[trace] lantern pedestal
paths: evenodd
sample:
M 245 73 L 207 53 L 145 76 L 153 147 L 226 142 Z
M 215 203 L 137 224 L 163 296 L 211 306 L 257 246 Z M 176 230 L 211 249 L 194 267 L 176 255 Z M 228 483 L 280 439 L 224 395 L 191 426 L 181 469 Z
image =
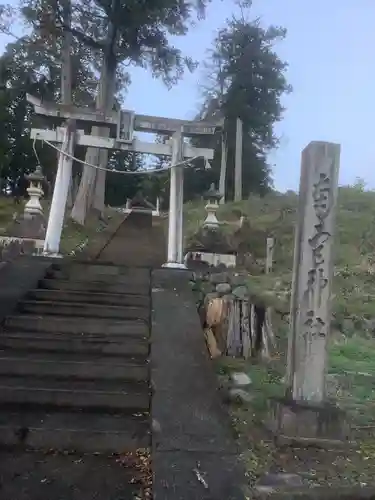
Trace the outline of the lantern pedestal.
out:
M 216 204 L 208 203 L 205 207 L 207 214 L 206 218 L 203 224 L 203 227 L 214 229 L 218 228 L 220 224 L 217 218 L 216 213 L 220 205 Z
M 219 208 L 219 202 L 222 197 L 222 195 L 215 189 L 215 185 L 212 183 L 209 190 L 205 195 L 206 200 L 207 198 L 207 203 L 205 207 L 207 214 L 205 221 L 203 223 L 203 227 L 211 229 L 216 229 L 219 227 L 220 223 L 217 218 L 216 213 Z

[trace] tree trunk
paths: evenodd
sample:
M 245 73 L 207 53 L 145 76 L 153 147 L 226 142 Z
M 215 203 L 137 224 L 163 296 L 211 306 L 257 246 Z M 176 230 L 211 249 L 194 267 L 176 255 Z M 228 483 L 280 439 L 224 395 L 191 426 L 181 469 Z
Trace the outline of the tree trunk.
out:
M 105 178 L 105 172 L 86 165 L 85 164 L 83 171 L 76 199 L 71 214 L 72 219 L 83 226 L 85 222 L 86 217 L 91 207 L 102 212 L 104 208 Z M 110 75 L 107 69 L 107 64 L 103 63 L 99 88 L 99 92 L 96 105 L 96 109 L 104 112 L 112 109 L 114 101 L 114 88 L 116 73 L 116 68 L 113 69 Z M 91 165 L 97 165 L 106 167 L 108 162 L 108 151 L 94 148 L 88 148 L 85 157 L 85 162 Z M 109 129 L 94 126 L 91 131 L 91 135 L 104 137 L 109 135 Z
M 70 105 L 72 102 L 72 78 L 71 55 L 73 36 L 70 29 L 65 29 L 63 35 L 61 58 L 61 100 L 62 104 Z M 63 12 L 62 13 L 64 25 L 70 28 L 71 24 L 71 0 L 64 0 L 62 3 Z M 67 205 L 70 209 L 73 203 L 72 183 L 71 181 L 68 192 Z
M 227 159 L 227 143 L 226 138 L 223 130 L 221 141 L 221 166 L 220 171 L 219 190 L 220 194 L 221 192 L 222 197 L 220 201 L 221 204 L 224 204 L 226 200 L 226 181 Z
M 105 183 L 106 173 L 85 164 L 83 171 L 81 180 L 76 199 L 71 214 L 73 220 L 82 225 L 84 224 L 87 214 L 91 207 L 103 213 L 104 207 Z M 114 102 L 117 63 L 115 49 L 117 38 L 117 27 L 111 22 L 109 26 L 107 41 L 104 53 L 98 95 L 96 103 L 96 109 L 104 114 L 112 110 Z M 88 148 L 86 153 L 85 160 L 87 164 L 102 166 L 107 168 L 108 158 L 108 152 L 93 148 Z M 104 137 L 109 135 L 109 128 L 92 127 L 91 135 Z M 113 19 L 118 4 L 118 0 L 112 0 L 112 7 Z

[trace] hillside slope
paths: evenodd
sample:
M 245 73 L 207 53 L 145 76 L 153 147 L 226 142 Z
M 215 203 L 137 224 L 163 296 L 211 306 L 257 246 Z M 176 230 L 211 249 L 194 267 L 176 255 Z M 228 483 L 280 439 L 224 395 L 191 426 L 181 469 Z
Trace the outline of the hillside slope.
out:
M 335 268 L 333 284 L 334 293 L 329 375 L 331 393 L 340 394 L 345 405 L 353 409 L 357 416 L 367 421 L 373 413 L 374 406 L 372 402 L 375 395 L 375 192 L 363 190 L 361 186 L 340 188 L 337 212 L 337 229 L 335 237 Z M 266 303 L 286 312 L 289 310 L 289 295 L 291 286 L 295 221 L 296 223 L 298 197 L 294 192 L 283 195 L 271 195 L 265 198 L 253 197 L 240 203 L 229 203 L 219 208 L 218 219 L 228 222 L 222 226 L 229 240 L 238 238 L 238 220 L 241 215 L 247 216 L 250 226 L 242 235 L 241 247 L 250 252 L 258 265 L 249 267 L 249 289 Z M 205 215 L 204 203 L 190 203 L 185 206 L 185 239 L 189 242 Z M 279 317 L 274 319 L 279 339 L 280 362 L 281 371 L 285 365 L 285 344 L 288 327 L 287 320 Z M 274 254 L 274 272 L 267 277 L 263 272 L 267 236 L 275 236 L 276 244 Z M 365 411 L 361 406 L 366 403 Z

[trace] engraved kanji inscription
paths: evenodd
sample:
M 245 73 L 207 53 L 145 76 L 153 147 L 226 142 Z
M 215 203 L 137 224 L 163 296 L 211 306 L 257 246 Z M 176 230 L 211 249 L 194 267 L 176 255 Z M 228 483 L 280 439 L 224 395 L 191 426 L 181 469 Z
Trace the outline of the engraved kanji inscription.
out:
M 331 189 L 329 176 L 323 173 L 320 173 L 319 178 L 317 182 L 313 184 L 313 190 L 312 194 L 314 203 L 314 209 L 316 214 L 319 219 L 325 219 L 328 215 L 331 209 Z

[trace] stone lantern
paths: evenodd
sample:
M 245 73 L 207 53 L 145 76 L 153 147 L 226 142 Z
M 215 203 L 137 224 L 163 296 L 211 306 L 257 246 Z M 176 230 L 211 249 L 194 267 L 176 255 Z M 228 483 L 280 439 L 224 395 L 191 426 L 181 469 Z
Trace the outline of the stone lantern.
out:
M 205 198 L 207 199 L 207 203 L 205 207 L 207 214 L 206 218 L 203 224 L 203 227 L 214 229 L 218 228 L 220 224 L 216 216 L 216 213 L 219 207 L 219 202 L 222 197 L 222 195 L 215 187 L 214 183 L 212 183 L 209 190 L 205 194 Z
M 27 190 L 30 199 L 27 202 L 24 208 L 24 214 L 25 218 L 31 218 L 35 216 L 43 216 L 43 209 L 40 202 L 40 198 L 44 195 L 42 184 L 43 186 L 44 176 L 40 165 L 37 166 L 34 172 L 26 176 L 26 180 L 28 180 L 30 184 Z

